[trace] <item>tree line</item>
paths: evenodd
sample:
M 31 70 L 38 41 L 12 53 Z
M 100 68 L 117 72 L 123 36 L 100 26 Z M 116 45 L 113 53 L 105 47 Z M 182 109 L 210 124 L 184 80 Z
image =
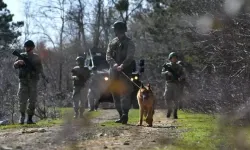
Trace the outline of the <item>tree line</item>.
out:
M 15 114 L 15 111 L 8 112 L 9 108 L 16 108 L 15 96 L 17 88 L 17 76 L 16 71 L 12 68 L 12 64 L 15 58 L 10 55 L 12 49 L 21 49 L 23 41 L 28 39 L 37 38 L 36 51 L 42 56 L 45 72 L 51 81 L 50 85 L 46 86 L 41 83 L 39 87 L 41 92 L 39 96 L 42 102 L 37 107 L 47 108 L 52 105 L 61 106 L 67 105 L 70 101 L 72 87 L 68 72 L 74 65 L 76 56 L 95 46 L 106 50 L 107 45 L 114 36 L 111 26 L 117 20 L 122 20 L 126 22 L 128 26 L 128 36 L 132 38 L 136 44 L 136 59 L 144 58 L 146 61 L 145 72 L 142 77 L 143 82 L 150 82 L 155 90 L 159 104 L 164 103 L 162 95 L 164 91 L 164 77 L 160 75 L 162 65 L 167 59 L 168 54 L 173 51 L 177 52 L 180 58 L 184 63 L 189 83 L 193 90 L 186 89 L 185 104 L 186 108 L 198 111 L 209 112 L 227 112 L 247 102 L 249 98 L 249 44 L 249 17 L 248 13 L 249 9 L 249 1 L 210 0 L 212 1 L 201 0 L 109 0 L 97 0 L 93 1 L 83 0 L 68 0 L 40 1 L 35 4 L 30 0 L 24 1 L 24 20 L 17 22 L 12 21 L 13 16 L 4 2 L 0 0 L 0 11 L 6 11 L 0 15 L 1 24 L 0 29 L 1 45 L 0 50 L 1 54 L 0 73 L 1 79 L 0 83 L 1 108 L 1 115 Z M 20 40 L 21 34 L 25 40 Z M 20 29 L 24 29 L 22 33 Z

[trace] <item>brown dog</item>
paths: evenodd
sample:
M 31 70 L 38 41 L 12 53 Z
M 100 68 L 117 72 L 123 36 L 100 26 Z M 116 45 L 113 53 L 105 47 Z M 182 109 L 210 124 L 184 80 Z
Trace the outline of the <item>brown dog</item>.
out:
M 140 110 L 140 114 L 139 123 L 136 125 L 140 126 L 142 125 L 143 117 L 143 116 L 147 118 L 145 120 L 148 125 L 148 127 L 152 127 L 153 123 L 154 107 L 155 102 L 155 98 L 153 93 L 150 87 L 150 84 L 149 84 L 145 87 L 142 85 L 137 94 L 137 98 Z

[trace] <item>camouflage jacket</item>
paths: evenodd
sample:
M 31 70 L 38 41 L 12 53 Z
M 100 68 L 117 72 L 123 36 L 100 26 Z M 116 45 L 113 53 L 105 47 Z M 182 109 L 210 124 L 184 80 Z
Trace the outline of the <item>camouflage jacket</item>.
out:
M 112 68 L 115 63 L 116 63 L 119 65 L 123 64 L 124 69 L 122 70 L 126 73 L 127 72 L 132 72 L 131 67 L 131 62 L 133 61 L 134 57 L 135 49 L 135 45 L 133 41 L 129 38 L 126 36 L 121 40 L 120 41 L 117 37 L 115 38 L 109 43 L 108 48 L 106 54 L 106 59 L 110 66 Z
M 179 63 L 174 63 L 168 62 L 170 63 L 165 63 L 162 67 L 162 74 L 165 75 L 166 81 L 170 82 L 174 81 L 178 81 L 179 79 L 183 80 L 185 79 L 185 75 L 184 70 L 182 66 L 183 65 L 177 64 Z M 171 72 L 171 75 L 168 74 L 168 72 Z
M 30 53 L 24 52 L 19 55 L 21 55 L 27 58 L 28 58 L 28 59 L 35 68 L 36 71 L 33 71 L 30 69 L 25 65 L 21 66 L 17 64 L 15 65 L 14 66 L 15 69 L 19 69 L 19 79 L 34 79 L 39 80 L 39 74 L 43 74 L 43 68 L 41 60 L 39 56 L 35 53 Z M 17 58 L 16 61 L 20 60 L 21 59 Z
M 87 81 L 90 77 L 91 72 L 88 68 L 88 67 L 75 66 L 71 71 L 72 75 L 73 76 L 77 76 L 78 78 L 78 80 L 73 79 L 75 80 L 73 80 L 73 85 L 76 86 L 84 86 Z

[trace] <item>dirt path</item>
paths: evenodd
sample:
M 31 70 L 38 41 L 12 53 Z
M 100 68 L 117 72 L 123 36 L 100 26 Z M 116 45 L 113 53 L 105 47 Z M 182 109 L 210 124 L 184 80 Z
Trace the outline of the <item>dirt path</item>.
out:
M 138 127 L 133 124 L 120 127 L 101 127 L 97 124 L 103 122 L 115 119 L 117 114 L 115 110 L 101 110 L 101 116 L 91 120 L 92 124 L 88 120 L 76 121 L 69 121 L 63 125 L 44 128 L 42 129 L 27 129 L 28 132 L 34 130 L 34 133 L 22 133 L 22 129 L 18 129 L 6 130 L 0 132 L 0 149 L 14 149 L 37 150 L 50 150 L 57 149 L 55 150 L 74 149 L 98 149 L 96 150 L 105 149 L 150 149 L 155 148 L 159 145 L 166 146 L 179 134 L 175 134 L 178 132 L 174 126 L 172 126 L 173 120 L 167 120 L 162 112 L 156 111 L 154 127 L 153 128 L 147 127 Z

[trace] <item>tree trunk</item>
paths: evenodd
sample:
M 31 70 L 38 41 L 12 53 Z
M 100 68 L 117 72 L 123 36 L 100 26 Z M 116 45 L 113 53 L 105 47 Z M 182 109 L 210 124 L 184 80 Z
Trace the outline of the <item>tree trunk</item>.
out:
M 61 93 L 62 89 L 62 72 L 63 60 L 62 62 L 63 58 L 63 37 L 65 22 L 64 5 L 65 0 L 63 0 L 62 3 L 63 7 L 62 5 L 63 8 L 61 14 L 62 12 L 61 17 L 62 25 L 60 31 L 60 42 L 59 46 L 61 55 L 62 57 L 59 61 L 60 61 L 59 66 L 59 90 Z

